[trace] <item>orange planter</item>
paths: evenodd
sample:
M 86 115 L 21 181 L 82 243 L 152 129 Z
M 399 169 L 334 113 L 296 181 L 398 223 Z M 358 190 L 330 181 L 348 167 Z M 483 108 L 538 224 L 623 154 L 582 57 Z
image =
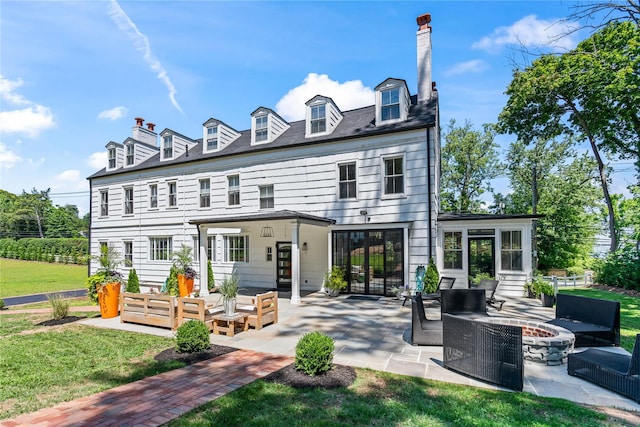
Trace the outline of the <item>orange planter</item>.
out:
M 187 296 L 193 292 L 194 283 L 194 279 L 192 278 L 186 278 L 184 274 L 178 274 L 178 281 L 179 291 L 180 297 L 184 297 Z
M 98 293 L 98 300 L 102 318 L 111 318 L 116 317 L 119 313 L 119 301 L 121 286 L 120 282 L 111 282 L 103 285 L 101 290 Z

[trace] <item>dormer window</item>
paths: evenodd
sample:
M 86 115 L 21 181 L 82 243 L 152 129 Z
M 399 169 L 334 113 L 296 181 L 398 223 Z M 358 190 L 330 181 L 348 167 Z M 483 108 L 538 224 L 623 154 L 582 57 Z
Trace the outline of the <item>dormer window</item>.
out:
M 382 99 L 381 104 L 381 120 L 384 121 L 396 119 L 400 119 L 400 88 L 393 88 L 393 89 L 382 91 L 381 94 Z
M 264 115 L 266 116 L 256 117 L 255 122 L 256 120 L 255 133 L 255 141 L 257 142 L 266 141 L 268 138 L 268 116 Z
M 326 131 L 326 105 L 320 105 L 316 106 L 311 106 L 311 134 L 317 133 L 321 133 Z
M 212 127 L 207 127 L 207 137 L 206 141 L 207 147 L 207 151 L 214 151 L 218 149 L 218 127 L 216 126 L 210 126 Z
M 134 152 L 135 146 L 132 144 L 126 146 L 126 165 L 129 166 L 134 165 Z
M 116 166 L 116 147 L 112 147 L 108 149 L 108 168 L 113 170 Z
M 169 159 L 173 157 L 173 142 L 172 137 L 173 136 L 169 135 L 163 137 L 163 158 L 165 159 Z
M 385 126 L 391 124 L 407 120 L 410 104 L 410 96 L 406 82 L 403 80 L 389 78 L 375 88 L 376 96 L 376 124 Z

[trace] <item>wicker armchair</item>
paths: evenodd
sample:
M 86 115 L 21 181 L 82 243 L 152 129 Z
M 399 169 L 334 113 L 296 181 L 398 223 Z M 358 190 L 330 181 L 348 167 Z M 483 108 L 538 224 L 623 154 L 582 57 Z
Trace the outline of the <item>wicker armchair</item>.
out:
M 568 375 L 579 377 L 598 385 L 628 397 L 640 403 L 640 333 L 636 337 L 635 346 L 631 356 L 598 349 L 588 349 L 582 352 L 569 354 L 568 359 Z

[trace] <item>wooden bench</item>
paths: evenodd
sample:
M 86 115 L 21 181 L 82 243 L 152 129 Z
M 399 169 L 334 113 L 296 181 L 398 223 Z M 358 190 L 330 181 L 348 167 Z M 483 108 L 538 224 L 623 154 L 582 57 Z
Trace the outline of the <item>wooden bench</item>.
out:
M 146 294 L 123 292 L 120 297 L 120 319 L 121 323 L 127 322 L 174 329 L 177 327 L 176 320 L 176 297 L 166 295 L 154 294 Z
M 179 297 L 177 304 L 177 326 L 182 325 L 185 321 L 192 320 L 200 320 L 206 324 L 210 331 L 213 331 L 213 316 L 217 314 L 222 314 L 223 310 L 222 306 L 208 307 L 205 300 L 203 298 Z
M 575 343 L 576 347 L 611 345 L 620 346 L 620 302 L 558 293 L 556 297 L 556 318 L 547 322 L 554 325 L 562 327 L 574 333 L 576 339 Z
M 251 304 L 247 305 L 238 305 L 237 310 L 248 314 L 246 322 L 257 330 L 261 329 L 262 327 L 272 323 L 274 324 L 278 322 L 278 291 L 271 291 L 262 294 L 258 294 L 251 299 Z

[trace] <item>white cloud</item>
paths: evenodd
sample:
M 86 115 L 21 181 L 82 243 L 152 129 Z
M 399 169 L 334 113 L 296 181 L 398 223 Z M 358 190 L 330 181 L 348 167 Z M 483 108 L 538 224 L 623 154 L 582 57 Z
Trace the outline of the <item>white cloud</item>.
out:
M 55 179 L 59 181 L 70 182 L 75 182 L 79 180 L 80 178 L 80 171 L 78 170 L 67 170 L 55 176 Z
M 365 87 L 360 80 L 353 80 L 342 83 L 330 79 L 328 75 L 324 74 L 309 73 L 302 84 L 292 89 L 277 102 L 276 107 L 277 113 L 287 120 L 292 121 L 304 119 L 305 113 L 305 102 L 317 95 L 326 96 L 332 98 L 339 108 L 344 111 L 374 104 L 375 101 L 374 92 L 371 88 Z
M 476 59 L 456 64 L 444 72 L 445 76 L 450 76 L 471 73 L 478 73 L 483 71 L 489 68 L 487 63 L 482 60 Z
M 140 32 L 135 24 L 120 6 L 116 0 L 111 0 L 110 15 L 121 31 L 127 34 L 132 39 L 137 50 L 143 53 L 143 58 L 150 68 L 165 85 L 169 92 L 169 97 L 174 107 L 184 114 L 183 110 L 177 102 L 175 96 L 177 92 L 166 71 L 160 62 L 153 54 L 148 37 L 144 34 Z
M 52 113 L 49 108 L 30 101 L 20 94 L 14 91 L 24 84 L 21 79 L 15 80 L 9 80 L 0 75 L 0 96 L 7 104 L 20 107 L 26 106 L 26 108 L 2 111 L 0 113 L 0 132 L 22 134 L 34 138 L 38 136 L 41 131 L 54 127 L 56 124 Z
M 5 169 L 10 169 L 14 167 L 18 163 L 22 161 L 22 158 L 13 152 L 4 144 L 0 142 L 0 169 L 4 168 Z
M 554 19 L 546 20 L 538 19 L 536 15 L 529 15 L 509 26 L 500 27 L 494 30 L 491 35 L 486 36 L 472 44 L 472 49 L 485 50 L 491 52 L 495 52 L 505 45 L 520 45 L 528 47 L 549 47 L 555 51 L 565 51 L 574 48 L 577 44 L 575 33 L 568 34 L 578 28 L 577 23 Z
M 99 119 L 106 119 L 114 121 L 119 119 L 123 117 L 128 113 L 128 109 L 123 106 L 119 106 L 100 112 L 98 116 Z
M 107 159 L 107 154 L 106 150 L 101 152 L 92 153 L 87 160 L 87 163 L 94 169 L 102 169 L 106 167 L 108 158 Z

